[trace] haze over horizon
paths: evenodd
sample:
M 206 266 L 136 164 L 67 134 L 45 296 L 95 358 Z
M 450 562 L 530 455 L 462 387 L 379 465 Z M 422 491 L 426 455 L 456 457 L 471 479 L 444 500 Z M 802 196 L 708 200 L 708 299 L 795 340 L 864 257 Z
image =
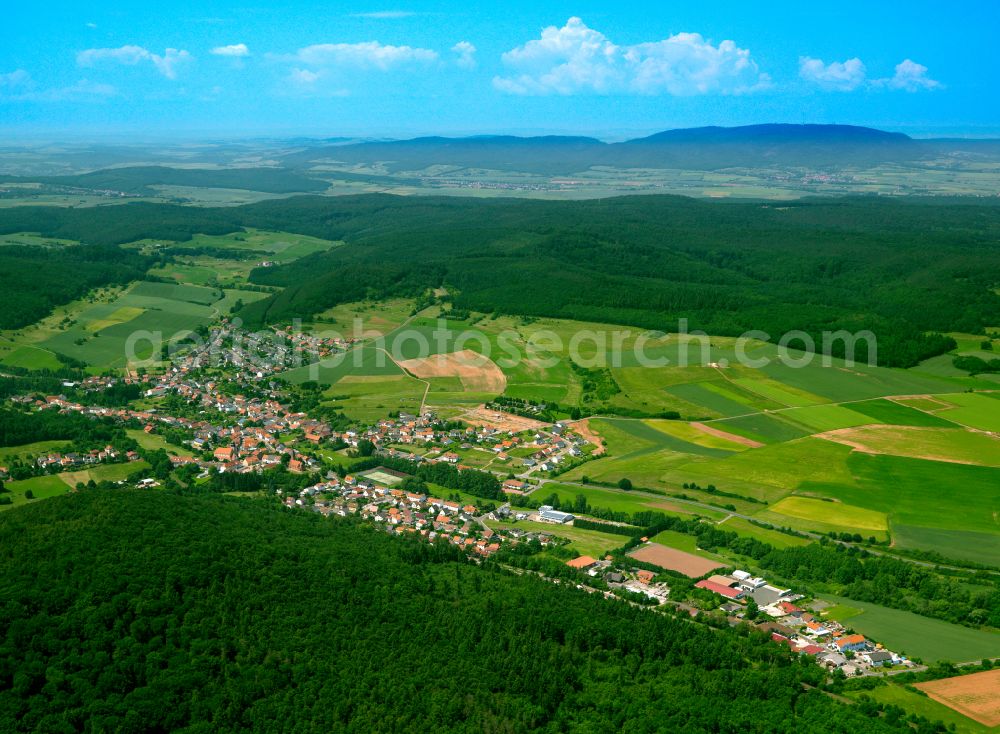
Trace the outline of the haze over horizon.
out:
M 944 9 L 927 1 L 909 5 L 906 13 L 852 1 L 829 8 L 803 8 L 785 1 L 764 9 L 733 3 L 701 7 L 639 3 L 610 13 L 598 2 L 512 3 L 500 10 L 436 0 L 396 5 L 288 3 L 279 8 L 247 7 L 225 0 L 218 2 L 175 2 L 168 8 L 81 7 L 69 3 L 12 9 L 0 34 L 0 130 L 7 138 L 87 137 L 176 138 L 309 135 L 407 138 L 427 134 L 581 134 L 615 141 L 671 128 L 780 122 L 855 124 L 926 137 L 1000 137 L 1000 102 L 995 95 L 1000 63 L 990 49 L 1000 10 L 984 3 Z

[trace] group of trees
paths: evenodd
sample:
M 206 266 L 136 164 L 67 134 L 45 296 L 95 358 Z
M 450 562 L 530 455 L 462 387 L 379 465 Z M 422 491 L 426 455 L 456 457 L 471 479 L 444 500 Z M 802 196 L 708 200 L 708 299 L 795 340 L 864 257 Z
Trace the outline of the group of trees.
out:
M 812 688 L 823 685 L 825 672 L 754 631 L 718 631 L 526 575 L 511 574 L 492 562 L 476 567 L 449 545 L 394 538 L 347 520 L 327 519 L 238 498 L 181 496 L 162 491 L 92 490 L 0 515 L 0 619 L 0 728 L 6 731 L 286 731 L 290 729 L 359 732 L 448 731 L 596 731 L 911 732 L 907 725 L 837 701 Z
M 1000 358 L 992 358 L 988 360 L 982 358 L 974 355 L 961 355 L 953 358 L 953 364 L 957 369 L 965 371 L 973 375 L 984 373 L 995 373 L 1000 372 Z
M 122 441 L 125 435 L 123 429 L 109 420 L 91 418 L 77 413 L 60 413 L 54 410 L 41 411 L 29 413 L 14 409 L 0 407 L 0 446 L 14 446 L 41 441 L 66 440 L 79 447 L 96 448 Z

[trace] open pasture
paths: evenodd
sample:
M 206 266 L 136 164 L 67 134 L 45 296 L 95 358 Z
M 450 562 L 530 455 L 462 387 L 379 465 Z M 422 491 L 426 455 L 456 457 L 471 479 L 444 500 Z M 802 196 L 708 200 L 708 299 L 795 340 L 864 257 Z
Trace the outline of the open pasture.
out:
M 1000 508 L 1000 468 L 941 462 L 892 456 L 854 453 L 847 460 L 846 467 L 852 477 L 850 481 L 804 483 L 800 491 L 836 498 L 847 504 L 865 508 L 888 515 L 894 542 L 897 546 L 933 550 L 947 557 L 1000 565 L 1000 524 L 997 519 Z
M 813 541 L 808 538 L 803 538 L 756 525 L 745 519 L 734 516 L 730 516 L 719 523 L 719 529 L 734 532 L 742 536 L 750 537 L 771 545 L 776 548 L 780 549 L 805 545 Z
M 952 406 L 937 412 L 937 416 L 975 428 L 995 432 L 1000 432 L 1000 392 L 993 393 L 961 393 L 938 396 Z
M 422 383 L 400 372 L 395 374 L 370 375 L 348 374 L 343 377 L 324 392 L 324 404 L 334 408 L 358 420 L 373 422 L 384 417 L 391 411 L 400 411 L 410 413 L 418 412 L 425 387 Z
M 990 657 L 1000 656 L 1000 632 L 978 630 L 915 614 L 865 602 L 824 594 L 819 594 L 822 598 L 836 604 L 862 609 L 862 613 L 851 617 L 845 624 L 860 633 L 882 643 L 887 647 L 911 657 L 918 657 L 928 664 L 938 661 L 965 662 Z
M 0 363 L 7 366 L 32 370 L 40 370 L 44 369 L 57 370 L 63 365 L 51 350 L 27 344 L 20 344 L 0 339 Z
M 149 468 L 149 464 L 144 461 L 96 465 L 89 468 L 70 472 L 66 472 L 56 475 L 70 487 L 74 487 L 81 482 L 85 484 L 91 480 L 95 482 L 108 481 L 117 482 L 125 479 L 135 472 Z
M 513 523 L 509 523 L 498 521 L 487 521 L 488 526 L 493 529 L 508 529 L 515 528 L 531 532 L 546 534 L 569 541 L 569 547 L 581 555 L 589 555 L 595 558 L 602 558 L 613 549 L 621 547 L 626 540 L 623 536 L 586 529 L 576 528 L 570 525 L 557 525 L 550 523 L 525 520 L 521 520 Z
M 814 523 L 818 526 L 828 526 L 850 531 L 865 533 L 878 532 L 884 533 L 888 528 L 887 518 L 884 513 L 840 502 L 829 501 L 800 496 L 788 496 L 774 504 L 766 514 L 768 518 L 776 516 L 799 519 L 807 524 Z
M 23 480 L 5 482 L 5 486 L 13 503 L 9 505 L 0 505 L 0 510 L 10 509 L 31 502 L 63 494 L 70 491 L 70 486 L 61 479 L 59 475 L 44 475 Z M 29 499 L 24 495 L 29 491 L 33 494 L 33 499 Z

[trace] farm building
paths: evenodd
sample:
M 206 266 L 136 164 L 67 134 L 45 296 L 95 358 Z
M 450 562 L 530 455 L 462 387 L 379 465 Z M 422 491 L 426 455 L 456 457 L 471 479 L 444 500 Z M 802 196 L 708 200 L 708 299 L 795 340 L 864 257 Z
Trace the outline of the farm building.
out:
M 715 593 L 730 599 L 736 599 L 741 598 L 744 594 L 744 590 L 724 585 L 708 580 L 701 580 L 694 585 L 697 587 Z
M 558 524 L 563 524 L 571 522 L 575 519 L 572 514 L 559 511 L 548 505 L 542 505 L 538 511 L 538 517 L 540 521 L 548 522 Z

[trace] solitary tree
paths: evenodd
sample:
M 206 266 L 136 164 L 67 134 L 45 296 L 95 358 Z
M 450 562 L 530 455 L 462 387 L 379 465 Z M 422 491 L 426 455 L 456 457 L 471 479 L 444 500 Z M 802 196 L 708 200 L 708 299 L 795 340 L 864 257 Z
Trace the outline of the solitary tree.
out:
M 618 487 L 623 490 L 628 491 L 633 488 L 632 482 L 628 478 L 622 477 L 618 483 Z

